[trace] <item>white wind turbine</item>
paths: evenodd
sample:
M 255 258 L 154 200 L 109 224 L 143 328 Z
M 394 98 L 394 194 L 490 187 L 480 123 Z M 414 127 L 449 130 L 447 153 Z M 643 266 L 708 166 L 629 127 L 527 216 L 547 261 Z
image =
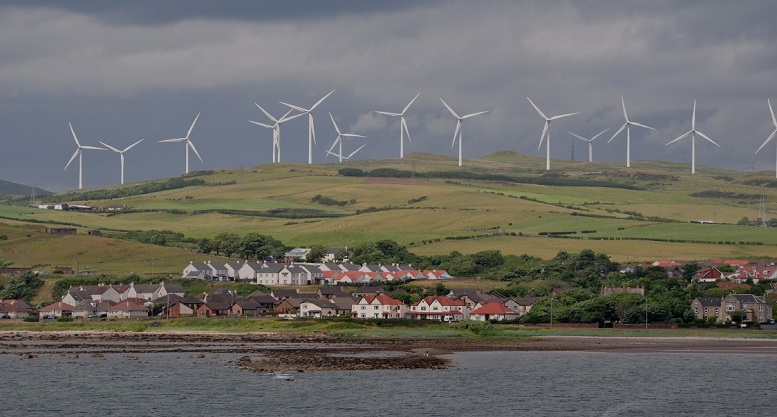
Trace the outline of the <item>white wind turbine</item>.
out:
M 404 136 L 406 132 L 409 141 L 411 141 L 406 121 L 404 115 L 409 108 L 413 103 L 420 95 L 419 93 L 408 103 L 401 113 L 397 113 L 380 111 L 375 111 L 376 113 L 389 116 L 396 117 L 400 117 L 400 158 L 404 158 Z
M 770 102 L 768 99 L 767 101 L 771 115 L 773 124 L 775 127 L 775 129 L 771 134 L 763 143 L 758 149 L 756 152 L 756 154 L 770 141 L 777 135 L 777 118 L 775 118 L 775 115 Z M 776 178 L 777 176 L 777 170 L 776 172 Z
M 542 118 L 545 119 L 545 123 L 538 148 L 538 151 L 541 147 L 543 141 L 547 136 L 546 149 L 546 170 L 550 170 L 550 147 L 549 130 L 549 126 L 550 122 L 559 119 L 570 116 L 579 114 L 579 112 L 559 115 L 548 118 L 531 100 L 528 96 L 527 99 L 532 105 Z
M 598 137 L 610 129 L 609 127 L 597 134 L 593 137 L 591 139 L 587 139 L 574 133 L 568 131 L 569 134 L 588 143 L 588 162 L 593 162 L 592 157 L 592 142 Z
M 99 142 L 104 146 L 120 155 L 121 175 L 121 184 L 124 184 L 124 165 L 125 160 L 124 153 L 144 140 L 145 139 L 141 139 L 136 142 L 122 150 L 120 150 L 101 141 Z
M 622 126 L 611 138 L 608 142 L 609 143 L 619 134 L 625 129 L 626 131 L 627 140 L 626 161 L 627 161 L 626 166 L 630 168 L 630 126 L 632 125 L 648 129 L 655 130 L 654 128 L 635 122 L 629 120 L 626 110 L 625 106 L 625 102 L 623 96 L 621 96 L 622 101 L 622 105 L 625 122 Z
M 341 132 L 334 119 L 330 112 L 329 114 L 335 129 L 338 135 L 335 140 L 329 149 L 325 153 L 332 155 L 337 155 L 339 158 L 339 162 L 342 162 L 343 159 L 348 159 L 359 150 L 362 148 L 358 149 L 346 158 L 344 158 L 342 150 L 342 139 L 345 137 L 354 137 L 365 138 L 366 136 L 356 134 L 346 133 L 341 133 Z M 333 154 L 331 150 L 339 144 L 339 150 L 337 154 Z
M 440 98 L 441 101 L 448 110 L 453 116 L 457 118 L 457 122 L 455 130 L 451 148 L 453 148 L 458 138 L 458 166 L 462 167 L 462 133 L 461 126 L 463 120 L 479 115 L 484 114 L 490 111 L 484 111 L 468 114 L 463 116 L 459 116 L 445 101 Z
M 336 90 L 332 90 L 332 91 L 323 97 L 321 99 L 308 109 L 293 105 L 284 102 L 280 102 L 280 103 L 293 109 L 299 111 L 303 114 L 307 113 L 309 121 L 309 156 L 308 163 L 312 165 L 312 147 L 316 140 L 315 138 L 314 121 L 312 111 L 325 100 L 328 96 L 332 94 Z
M 666 144 L 665 147 L 684 138 L 690 135 L 692 140 L 692 174 L 695 174 L 695 135 L 699 134 L 698 135 L 707 140 L 716 146 L 721 147 L 719 145 L 700 131 L 696 130 L 695 126 L 696 100 L 694 100 L 694 103 L 692 119 L 692 129 L 680 136 Z
M 190 135 L 197 120 L 200 114 L 199 112 L 190 127 L 188 131 L 186 136 L 182 138 L 178 138 L 161 140 L 158 142 L 186 142 L 185 157 L 186 158 L 185 173 L 189 174 L 189 153 L 188 151 L 190 147 L 194 152 L 201 162 L 204 162 L 195 147 L 193 143 L 190 139 Z
M 290 110 L 285 114 L 281 118 L 277 119 L 271 115 L 264 109 L 256 103 L 254 104 L 275 124 L 271 125 L 253 121 L 248 121 L 250 122 L 263 127 L 273 129 L 273 156 L 272 163 L 280 162 L 281 155 L 280 134 L 280 130 L 282 123 L 303 115 L 304 113 L 297 114 L 288 118 L 288 115 L 294 110 Z
M 74 140 L 77 146 L 76 150 L 66 165 L 64 169 L 66 170 L 72 161 L 78 156 L 79 160 L 79 190 L 83 188 L 82 177 L 82 152 L 84 149 L 95 150 L 105 150 L 107 149 L 91 146 L 81 145 L 79 142 L 72 126 L 69 122 L 70 129 Z

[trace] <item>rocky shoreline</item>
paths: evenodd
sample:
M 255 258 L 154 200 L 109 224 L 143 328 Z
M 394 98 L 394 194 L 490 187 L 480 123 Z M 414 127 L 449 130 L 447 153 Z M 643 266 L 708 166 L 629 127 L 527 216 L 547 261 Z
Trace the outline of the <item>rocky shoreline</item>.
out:
M 47 354 L 70 355 L 90 355 L 95 358 L 103 358 L 106 354 L 187 353 L 193 354 L 222 353 L 243 355 L 235 363 L 239 368 L 255 372 L 406 369 L 442 369 L 455 365 L 451 360 L 443 356 L 450 353 L 469 351 L 580 351 L 637 353 L 652 352 L 675 353 L 685 352 L 755 354 L 777 354 L 777 340 L 769 339 L 702 338 L 682 337 L 583 337 L 567 336 L 541 337 L 507 341 L 476 338 L 429 339 L 349 338 L 332 337 L 322 333 L 309 335 L 278 333 L 249 333 L 245 334 L 152 332 L 134 333 L 92 332 L 10 332 L 0 332 L 0 354 L 15 355 L 28 359 Z

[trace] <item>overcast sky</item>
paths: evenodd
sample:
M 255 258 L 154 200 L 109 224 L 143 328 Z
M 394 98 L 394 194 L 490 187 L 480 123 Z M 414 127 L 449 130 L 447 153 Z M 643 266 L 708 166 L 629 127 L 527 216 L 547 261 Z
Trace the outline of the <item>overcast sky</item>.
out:
M 543 158 L 537 147 L 544 122 L 525 98 L 529 96 L 547 115 L 576 112 L 581 114 L 551 124 L 551 158 L 570 160 L 572 139 L 567 130 L 589 137 L 609 126 L 611 131 L 594 141 L 594 160 L 625 162 L 625 136 L 606 143 L 623 122 L 620 97 L 623 93 L 630 119 L 654 127 L 655 132 L 632 127 L 632 160 L 657 160 L 690 163 L 690 141 L 663 145 L 690 129 L 693 100 L 697 100 L 697 128 L 720 144 L 720 148 L 697 138 L 697 163 L 741 170 L 774 169 L 777 140 L 755 155 L 755 151 L 774 129 L 766 99 L 777 105 L 777 3 L 773 1 L 434 1 L 159 1 L 5 1 L 0 6 L 0 179 L 61 191 L 78 188 L 78 160 L 62 171 L 76 148 L 67 124 L 71 122 L 82 145 L 99 146 L 100 140 L 121 149 L 144 137 L 144 141 L 126 153 L 126 182 L 181 175 L 184 170 L 184 146 L 180 143 L 161 143 L 157 140 L 184 136 L 197 113 L 202 113 L 191 136 L 205 163 L 190 154 L 190 170 L 248 167 L 271 162 L 271 132 L 247 121 L 268 122 L 254 102 L 278 117 L 287 110 L 279 100 L 307 108 L 331 90 L 337 90 L 314 112 L 318 142 L 313 151 L 316 164 L 335 161 L 324 154 L 336 135 L 327 112 L 331 112 L 342 130 L 368 136 L 346 142 L 345 153 L 364 143 L 368 144 L 355 158 L 399 157 L 399 120 L 375 114 L 375 110 L 398 112 L 418 93 L 422 94 L 406 114 L 412 142 L 405 145 L 405 152 L 427 152 L 456 156 L 450 146 L 456 122 L 440 102 L 441 97 L 461 115 L 489 109 L 487 114 L 464 121 L 464 158 L 476 158 L 498 150 L 514 150 Z M 119 183 L 119 155 L 109 151 L 84 152 L 84 188 Z M 307 119 L 302 117 L 282 125 L 282 161 L 307 163 Z M 576 160 L 586 159 L 585 142 L 575 142 Z

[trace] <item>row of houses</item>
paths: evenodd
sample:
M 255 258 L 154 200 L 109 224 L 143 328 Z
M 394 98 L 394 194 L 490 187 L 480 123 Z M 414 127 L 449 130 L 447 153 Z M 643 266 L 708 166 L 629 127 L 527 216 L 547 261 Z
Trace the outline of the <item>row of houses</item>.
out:
M 418 270 L 409 265 L 373 265 L 365 264 L 359 265 L 347 263 L 294 263 L 288 264 L 273 262 L 247 260 L 243 262 L 190 262 L 183 270 L 181 278 L 221 281 L 238 281 L 266 285 L 365 285 L 399 281 L 422 279 L 446 279 L 453 278 L 444 270 Z
M 99 302 L 108 301 L 115 304 L 128 299 L 139 299 L 152 302 L 170 295 L 174 295 L 183 296 L 185 291 L 182 285 L 178 283 L 167 283 L 163 281 L 157 284 L 138 284 L 132 283 L 128 284 L 116 285 L 102 284 L 71 287 L 63 294 L 61 301 L 67 304 L 74 306 L 93 301 Z

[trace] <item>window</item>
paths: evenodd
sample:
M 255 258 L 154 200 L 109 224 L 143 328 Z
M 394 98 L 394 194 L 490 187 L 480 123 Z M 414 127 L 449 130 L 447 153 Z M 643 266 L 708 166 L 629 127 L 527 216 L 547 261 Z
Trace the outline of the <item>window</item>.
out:
M 726 307 L 726 311 L 734 311 L 734 306 L 730 304 L 727 304 Z
M 708 314 L 708 308 L 704 308 L 704 314 Z
M 374 305 L 374 310 L 378 310 L 379 308 L 380 307 L 376 305 L 375 307 Z
M 719 312 L 719 308 L 715 308 L 715 314 L 717 315 Z
M 361 308 L 361 310 L 365 310 L 366 308 L 366 306 L 362 305 Z
M 438 306 L 434 306 L 433 309 L 435 311 L 439 310 Z
M 759 311 L 763 311 L 763 305 L 761 304 L 759 304 L 759 308 L 758 309 Z
M 427 307 L 426 309 L 426 306 L 421 306 L 421 311 L 426 311 Z

